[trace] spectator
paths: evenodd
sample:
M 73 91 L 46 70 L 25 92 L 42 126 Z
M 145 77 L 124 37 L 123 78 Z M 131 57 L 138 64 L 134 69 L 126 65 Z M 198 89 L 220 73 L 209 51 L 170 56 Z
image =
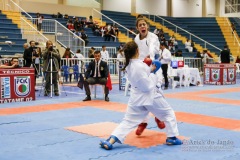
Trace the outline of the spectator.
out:
M 182 54 L 182 50 L 178 50 L 175 54 L 175 57 L 183 57 Z
M 81 24 L 76 16 L 74 23 L 74 28 L 75 32 L 76 30 L 80 31 L 82 28 Z
M 203 58 L 200 52 L 198 50 L 196 54 L 194 57 L 195 58 L 201 58 L 202 59 Z
M 170 50 L 176 51 L 175 50 L 177 47 L 178 49 L 178 42 L 177 42 L 175 37 L 173 34 L 169 39 L 169 45 L 168 43 L 169 49 Z
M 114 26 L 114 31 L 116 36 L 118 36 L 119 32 L 119 30 L 116 24 Z
M 226 46 L 224 46 L 224 50 L 221 51 L 220 55 L 220 59 L 221 63 L 230 63 L 230 52 L 228 51 L 228 47 Z
M 59 12 L 58 11 L 57 18 L 63 18 L 63 15 Z
M 106 46 L 102 46 L 102 51 L 100 52 L 101 54 L 101 60 L 107 62 L 108 62 L 109 56 L 109 54 L 107 50 L 106 51 Z
M 232 33 L 233 35 L 234 33 L 236 29 L 236 28 L 234 23 L 231 23 Z
M 11 59 L 10 63 L 9 63 L 6 65 L 0 65 L 0 68 L 5 69 L 18 68 L 20 67 L 19 64 L 18 58 L 15 58 L 15 57 Z
M 185 43 L 185 48 L 187 52 L 192 52 L 193 51 L 193 47 L 191 46 L 191 42 L 188 38 L 187 41 Z
M 68 14 L 65 14 L 64 17 L 64 19 L 69 19 L 69 18 Z
M 94 56 L 95 48 L 93 47 L 92 46 L 88 53 L 88 58 L 94 58 Z
M 195 43 L 192 39 L 191 42 L 191 46 L 193 50 L 193 52 L 196 52 L 197 50 L 195 47 Z
M 202 58 L 203 56 L 202 60 L 203 64 L 208 64 L 208 61 L 210 57 L 208 56 L 207 51 L 208 50 L 203 50 Z
M 166 48 L 167 46 L 165 43 L 161 43 L 160 46 L 160 50 L 161 48 L 160 53 L 161 51 L 160 56 L 161 54 L 160 60 L 162 64 L 161 69 L 162 67 L 162 73 L 164 77 L 165 83 L 165 85 L 164 90 L 168 89 L 169 82 L 168 81 L 168 65 L 171 61 L 171 52 Z
M 55 96 L 59 96 L 58 81 L 58 76 L 59 66 L 60 56 L 59 52 L 55 49 L 53 48 L 53 44 L 49 39 L 46 43 L 46 48 L 43 52 L 43 58 L 44 62 L 43 66 L 43 70 L 45 74 L 45 81 L 46 79 L 45 87 L 45 91 L 44 96 L 48 96 L 51 90 L 50 89 L 51 82 L 50 77 L 51 79 L 51 74 L 52 74 L 52 80 Z M 48 65 L 50 64 L 51 55 L 53 61 L 52 66 Z M 51 68 L 53 72 L 51 73 L 51 72 Z
M 38 21 L 38 31 L 41 31 L 42 27 L 42 24 L 44 16 L 39 16 Z
M 71 51 L 70 53 L 70 48 L 66 48 L 64 53 L 62 57 L 63 58 L 64 58 L 66 59 L 61 61 L 63 62 L 60 64 L 68 66 L 72 66 L 71 61 L 68 60 L 71 58 L 72 58 Z
M 82 28 L 81 33 L 81 38 L 85 41 L 85 45 L 86 47 L 89 42 L 88 37 L 84 30 Z
M 235 63 L 240 63 L 240 56 L 237 56 Z

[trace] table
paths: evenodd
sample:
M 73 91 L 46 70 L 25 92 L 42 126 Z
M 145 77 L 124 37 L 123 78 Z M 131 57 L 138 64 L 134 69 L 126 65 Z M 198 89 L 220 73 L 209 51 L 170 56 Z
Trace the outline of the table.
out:
M 170 68 L 170 69 L 169 75 L 172 77 L 176 76 L 179 77 L 179 80 L 180 88 L 183 84 L 186 87 L 191 85 L 189 84 L 196 85 L 202 84 L 200 74 L 198 68 L 193 68 L 183 67 L 181 68 L 174 69 Z
M 0 103 L 9 103 L 13 102 L 30 101 L 35 100 L 35 72 L 33 68 L 18 68 L 14 69 L 0 69 L 0 91 L 1 89 L 0 96 Z

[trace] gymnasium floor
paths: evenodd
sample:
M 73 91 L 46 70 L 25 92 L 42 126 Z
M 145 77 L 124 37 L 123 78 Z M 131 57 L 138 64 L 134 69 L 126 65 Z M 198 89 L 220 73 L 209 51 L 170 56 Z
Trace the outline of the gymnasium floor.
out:
M 201 87 L 178 88 L 164 91 L 166 98 L 174 109 L 177 117 L 180 134 L 180 138 L 184 140 L 184 144 L 180 146 L 168 146 L 164 144 L 166 136 L 164 131 L 157 128 L 153 118 L 150 119 L 147 130 L 139 137 L 134 134 L 134 131 L 127 136 L 124 144 L 115 144 L 113 150 L 107 151 L 99 147 L 99 141 L 109 136 L 112 131 L 123 118 L 127 102 L 129 97 L 125 97 L 123 91 L 119 91 L 118 84 L 113 85 L 113 89 L 110 93 L 110 102 L 103 101 L 102 93 L 101 89 L 98 89 L 97 98 L 87 102 L 81 102 L 85 96 L 85 92 L 76 87 L 64 85 L 61 89 L 62 91 L 60 97 L 44 97 L 41 91 L 36 92 L 37 101 L 6 104 L 0 104 L 0 160 L 92 160 L 97 159 L 101 160 L 105 159 L 110 160 L 162 160 L 160 159 L 170 160 L 240 160 L 240 77 L 238 77 L 236 85 L 217 86 L 209 85 L 205 85 Z

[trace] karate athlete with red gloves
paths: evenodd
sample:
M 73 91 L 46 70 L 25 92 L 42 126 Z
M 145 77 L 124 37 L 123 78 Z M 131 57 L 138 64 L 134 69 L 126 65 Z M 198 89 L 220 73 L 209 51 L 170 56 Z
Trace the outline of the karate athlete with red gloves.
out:
M 124 117 L 122 121 L 107 140 L 100 140 L 100 146 L 105 149 L 108 150 L 112 149 L 115 142 L 122 143 L 127 135 L 129 133 L 140 123 L 148 116 L 150 112 L 159 119 L 164 120 L 166 127 L 166 132 L 167 136 L 166 143 L 168 145 L 181 145 L 182 141 L 175 136 L 179 136 L 175 114 L 173 110 L 159 91 L 157 86 L 158 78 L 155 73 L 160 69 L 161 65 L 160 61 L 156 60 L 153 61 L 150 67 L 144 63 L 139 58 L 139 52 L 137 44 L 133 41 L 127 43 L 124 48 L 126 63 L 123 69 L 126 70 L 127 77 L 131 84 L 131 92 L 130 97 L 128 103 L 127 110 Z
M 138 18 L 136 22 L 136 27 L 139 32 L 135 38 L 135 41 L 138 46 L 139 50 L 139 59 L 143 61 L 147 64 L 149 65 L 149 58 L 154 61 L 156 54 L 159 54 L 160 43 L 158 37 L 153 33 L 148 31 L 149 29 L 149 27 L 145 19 L 141 18 Z M 142 123 L 139 124 L 137 129 L 136 131 L 136 135 L 141 135 L 147 126 L 148 119 L 150 118 L 150 114 L 146 119 L 144 119 Z M 166 127 L 165 126 L 164 122 L 161 121 L 155 117 L 155 121 L 157 124 L 158 128 L 162 129 Z M 161 82 L 162 78 L 161 74 L 157 74 L 161 76 L 158 77 Z M 158 88 L 161 89 L 161 88 L 162 87 Z

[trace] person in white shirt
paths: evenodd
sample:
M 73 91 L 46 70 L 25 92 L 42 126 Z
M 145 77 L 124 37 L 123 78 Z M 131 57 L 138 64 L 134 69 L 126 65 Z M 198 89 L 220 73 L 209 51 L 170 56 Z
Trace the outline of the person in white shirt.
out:
M 166 48 L 167 46 L 165 43 L 161 43 L 160 48 L 161 49 L 160 52 L 160 59 L 162 66 L 161 65 L 163 75 L 165 82 L 165 86 L 164 88 L 165 90 L 168 89 L 168 76 L 167 71 L 168 73 L 168 65 L 171 61 L 171 52 Z
M 100 52 L 101 54 L 101 60 L 107 62 L 108 62 L 109 56 L 109 54 L 107 50 L 106 51 L 106 46 L 102 46 L 102 51 Z
M 191 46 L 191 42 L 188 38 L 187 41 L 185 43 L 185 48 L 188 52 L 192 52 L 193 51 L 193 47 Z
M 175 136 L 179 135 L 176 118 L 173 110 L 164 97 L 158 90 L 157 86 L 158 78 L 155 73 L 159 69 L 161 64 L 156 59 L 151 67 L 148 66 L 139 59 L 139 52 L 137 44 L 133 41 L 127 43 L 124 50 L 125 55 L 126 63 L 123 69 L 127 70 L 126 71 L 127 77 L 131 83 L 132 86 L 131 93 L 128 103 L 127 110 L 124 117 L 122 121 L 118 126 L 112 133 L 110 137 L 106 140 L 100 140 L 100 146 L 105 149 L 108 150 L 112 149 L 115 142 L 122 143 L 127 135 L 141 122 L 147 117 L 150 112 L 158 118 L 163 120 L 166 124 L 166 132 L 167 136 L 166 143 L 168 145 L 181 145 L 182 141 Z

